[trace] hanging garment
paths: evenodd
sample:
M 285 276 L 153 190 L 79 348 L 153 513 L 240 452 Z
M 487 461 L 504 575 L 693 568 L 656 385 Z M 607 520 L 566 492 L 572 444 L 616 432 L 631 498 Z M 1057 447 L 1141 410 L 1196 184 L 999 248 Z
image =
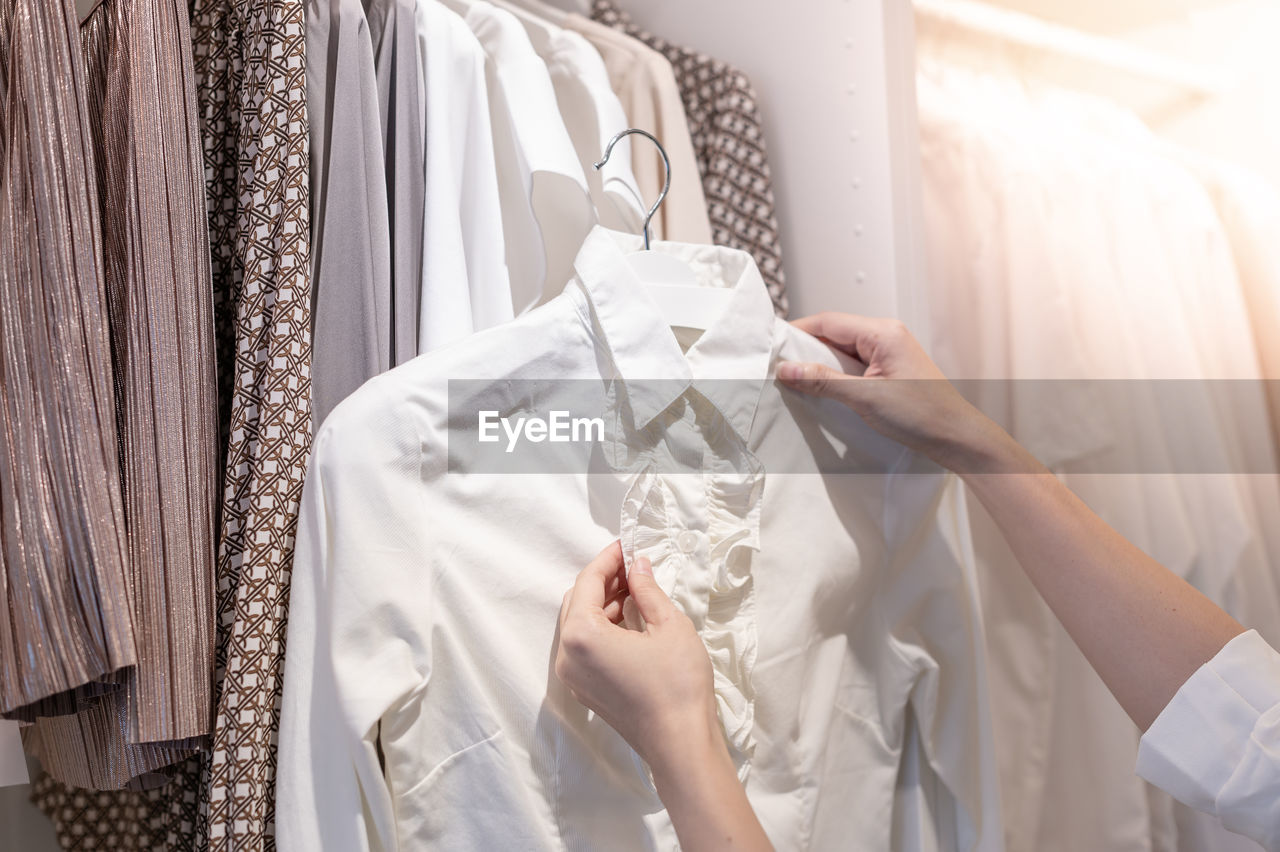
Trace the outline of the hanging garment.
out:
M 97 6 L 80 28 L 98 196 L 106 212 L 99 224 L 112 354 L 121 486 L 127 539 L 126 563 L 137 660 L 134 666 L 97 687 L 102 694 L 85 702 L 43 701 L 16 714 L 33 725 L 23 733 L 26 747 L 55 778 L 84 788 L 105 789 L 160 783 L 148 773 L 178 762 L 203 744 L 211 725 L 213 661 L 213 528 L 216 499 L 216 427 L 211 296 L 186 6 L 162 0 L 109 0 Z M 171 140 L 165 147 L 152 144 L 157 137 Z
M 417 47 L 421 79 L 419 110 L 426 130 L 425 163 L 426 191 L 422 246 L 422 302 L 418 322 L 420 351 L 429 351 L 510 318 L 512 299 L 497 173 L 483 48 L 462 18 L 434 0 L 421 0 L 416 5 Z
M 419 320 L 423 290 L 425 183 L 424 167 L 425 131 L 421 106 L 425 99 L 417 22 L 417 0 L 374 0 L 364 5 L 374 58 L 385 174 L 392 273 L 389 304 L 390 366 L 404 363 L 419 354 Z M 339 107 L 336 122 L 348 121 L 345 108 Z
M 311 216 L 313 333 L 315 341 L 312 396 L 317 427 L 337 404 L 369 378 L 390 368 L 393 361 L 391 309 L 393 280 L 387 182 L 376 70 L 369 27 L 360 0 L 308 0 L 306 20 L 306 64 L 307 112 L 310 124 L 310 190 L 315 215 Z
M 1258 357 L 1265 350 L 1254 339 L 1254 326 L 1265 325 L 1265 303 L 1258 306 L 1263 317 L 1250 316 L 1249 286 L 1238 265 L 1220 209 L 1211 200 L 1216 170 L 1194 155 L 1161 143 L 1135 116 L 1103 101 L 1057 92 L 1050 102 L 1096 132 L 1132 151 L 1125 172 L 1143 176 L 1161 234 L 1162 247 L 1175 286 L 1156 292 L 1173 292 L 1184 307 L 1187 344 L 1206 379 L 1206 409 L 1212 410 L 1223 447 L 1225 464 L 1191 479 L 1201 486 L 1236 492 L 1253 541 L 1233 559 L 1216 559 L 1188 576 L 1196 585 L 1238 619 L 1257 628 L 1268 642 L 1280 642 L 1280 597 L 1273 565 L 1280 564 L 1280 530 L 1269 520 L 1280 515 L 1280 489 L 1274 476 L 1232 476 L 1227 471 L 1254 473 L 1276 471 L 1276 455 L 1267 398 L 1258 381 L 1265 375 Z M 1205 506 L 1219 506 L 1223 501 L 1212 496 Z M 1209 428 L 1191 433 L 1203 440 Z M 1191 418 L 1178 417 L 1183 430 Z
M 1134 363 L 1136 378 L 1210 380 L 1179 382 L 1177 395 L 1158 393 L 1161 422 L 1133 430 L 1146 440 L 1160 434 L 1173 459 L 1209 463 L 1208 471 L 1227 471 L 1238 440 L 1239 411 L 1216 380 L 1232 378 L 1235 368 L 1214 357 L 1243 343 L 1252 351 L 1239 300 L 1239 283 L 1223 247 L 1220 226 L 1201 188 L 1182 170 L 1144 146 L 1099 134 L 1057 98 L 1046 98 L 1041 108 L 1059 114 L 1064 144 L 1082 153 L 1094 189 L 1088 215 L 1102 221 L 1096 244 L 1116 259 L 1115 314 L 1124 318 L 1138 344 Z M 1041 830 L 1064 849 L 1105 841 L 1109 825 L 1132 827 L 1131 849 L 1173 842 L 1184 846 L 1182 809 L 1148 788 L 1148 837 L 1142 836 L 1133 810 L 1114 807 L 1118 796 L 1106 790 L 1118 788 L 1136 794 L 1130 767 L 1137 758 L 1132 723 L 1116 710 L 1101 682 L 1078 655 L 1068 651 L 1078 673 L 1071 679 L 1059 676 L 1056 692 L 1074 702 L 1055 713 L 1056 750 L 1072 759 L 1055 767 L 1047 793 L 1051 802 L 1073 803 L 1076 809 L 1055 808 Z M 1174 525 L 1159 507 L 1148 506 L 1147 533 L 1132 539 L 1238 617 L 1250 620 L 1232 600 L 1233 589 L 1241 579 L 1268 573 L 1265 525 L 1258 525 L 1260 499 L 1267 500 L 1261 479 L 1247 482 L 1226 473 L 1178 475 L 1176 489 L 1186 508 L 1186 527 L 1196 539 L 1194 549 L 1172 560 L 1161 552 Z M 1114 484 L 1106 476 L 1094 484 L 1096 496 L 1083 495 L 1092 505 L 1108 498 Z M 1078 821 L 1084 814 L 1100 815 L 1091 836 Z M 1100 334 L 1088 345 L 1105 352 L 1111 342 Z M 1253 409 L 1260 425 L 1267 421 L 1260 398 Z M 1234 849 L 1225 838 L 1201 848 Z M 1206 301 L 1200 282 L 1216 292 Z M 1096 696 L 1086 709 L 1084 697 L 1090 691 Z M 1073 476 L 1067 484 L 1081 492 L 1080 485 Z M 1127 536 L 1130 529 L 1108 517 Z
M 496 5 L 514 13 L 524 27 L 535 51 L 546 65 L 551 77 L 560 114 L 576 150 L 587 181 L 600 224 L 613 230 L 640 232 L 650 202 L 644 202 L 632 169 L 632 138 L 626 137 L 616 144 L 602 169 L 595 168 L 615 134 L 631 126 L 620 101 L 612 89 L 608 72 L 598 52 L 579 34 L 549 23 L 514 4 L 500 0 Z
M 498 182 L 500 191 L 511 304 L 484 305 L 484 319 L 476 325 L 477 330 L 499 324 L 557 294 L 571 276 L 573 258 L 595 220 L 586 179 L 560 114 L 549 72 L 535 52 L 521 24 L 512 13 L 481 0 L 444 0 L 444 5 L 463 17 L 484 48 Z
M 0 608 L 0 709 L 7 713 L 111 679 L 136 662 L 114 406 L 108 312 L 102 278 L 99 205 L 75 4 L 4 0 L 0 10 L 0 148 L 0 322 L 3 326 L 0 372 L 0 521 L 3 527 L 3 604 Z
M 1153 393 L 1152 379 L 1231 375 L 1197 350 L 1213 344 L 1197 330 L 1231 327 L 1229 349 L 1248 336 L 1229 290 L 1237 285 L 1201 192 L 1183 174 L 1131 140 L 1097 132 L 1074 97 L 1052 92 L 1030 93 L 1016 81 L 947 71 L 942 83 L 923 73 L 919 81 L 922 157 L 939 362 L 950 375 L 962 376 L 948 362 L 964 363 L 972 376 L 1086 379 L 1118 386 L 1118 395 L 1099 394 L 1106 417 L 1080 399 L 1062 409 L 1063 435 L 1083 434 L 1090 421 L 1105 440 L 1046 460 L 1070 469 L 1072 455 L 1103 476 L 1069 472 L 1062 479 L 1107 521 L 1151 555 L 1228 606 L 1241 581 L 1266 570 L 1259 517 L 1268 500 L 1263 477 L 1242 483 L 1229 476 L 1120 475 L 1145 461 L 1150 470 L 1175 470 L 1176 460 L 1209 460 L 1213 470 L 1228 470 L 1233 417 L 1266 419 L 1259 404 L 1245 417 L 1216 399 L 1205 382 L 1184 382 L 1176 395 Z M 984 607 L 1005 802 L 1007 846 L 1011 848 L 1149 850 L 1183 844 L 1187 815 L 1133 776 L 1138 733 L 1020 572 L 993 523 L 975 508 L 975 544 L 984 578 Z M 1055 431 L 1035 419 L 1027 435 L 1015 415 L 1013 433 L 1030 444 Z M 1197 281 L 1220 292 L 1217 300 L 1195 292 Z M 1179 847 L 1231 849 L 1218 837 L 1206 847 Z M 1255 594 L 1254 613 L 1267 595 Z
M 702 180 L 714 243 L 746 251 L 754 257 L 780 316 L 785 316 L 788 309 L 777 219 L 762 121 L 755 92 L 744 73 L 698 52 L 674 45 L 637 27 L 612 0 L 592 0 L 591 18 L 627 33 L 658 51 L 670 61 L 678 82 Z
M 667 153 L 672 177 L 670 191 L 650 222 L 651 238 L 697 244 L 712 244 L 712 231 L 697 158 L 673 69 L 665 57 L 642 42 L 587 18 L 571 14 L 562 21 L 565 28 L 581 34 L 602 57 L 611 86 L 622 106 L 630 127 L 645 130 L 655 135 Z M 632 168 L 640 194 L 648 206 L 654 203 L 665 186 L 666 172 L 660 152 L 636 139 L 632 144 Z
M 226 441 L 218 557 L 217 705 L 211 754 L 185 762 L 169 786 L 143 793 L 91 793 L 68 789 L 44 776 L 33 785 L 33 797 L 53 821 L 64 849 L 261 850 L 273 844 L 275 747 L 285 611 L 302 468 L 310 446 L 310 321 L 308 147 L 303 8 L 299 0 L 199 0 L 192 9 L 191 25 L 198 99 L 201 107 L 219 363 L 222 433 Z
M 1230 244 L 1241 282 L 1263 377 L 1268 382 L 1266 390 L 1271 422 L 1276 431 L 1275 444 L 1280 453 L 1280 337 L 1273 333 L 1280 323 L 1280 246 L 1273 236 L 1280 232 L 1280 197 L 1261 177 L 1222 163 L 1197 162 L 1195 171 L 1212 196 Z
M 595 229 L 578 257 L 574 283 L 541 309 L 388 373 L 364 386 L 319 433 L 308 479 L 292 591 L 277 811 L 281 849 L 673 848 L 676 837 L 641 761 L 607 724 L 587 713 L 550 674 L 549 663 L 561 595 L 590 555 L 618 535 L 627 554 L 649 556 L 658 580 L 693 620 L 711 653 L 719 718 L 761 822 L 778 848 L 911 849 L 890 835 L 896 783 L 912 717 L 939 797 L 936 833 L 964 849 L 999 849 L 1000 820 L 985 703 L 981 628 L 963 534 L 964 510 L 949 476 L 907 472 L 913 457 L 840 406 L 792 396 L 769 379 L 780 358 L 837 364 L 829 349 L 775 317 L 766 290 L 748 254 L 715 247 L 655 244 L 691 265 L 703 285 L 725 289 L 727 305 L 719 320 L 685 350 L 652 305 L 625 259 L 639 238 Z M 451 379 L 479 379 L 472 403 L 508 414 L 527 405 L 523 380 L 583 381 L 616 394 L 601 458 L 629 459 L 577 472 L 471 476 L 450 468 L 460 434 L 445 435 Z M 850 476 L 798 473 L 836 455 L 871 473 Z M 695 457 L 699 475 L 665 476 L 658 459 Z
M 1227 829 L 1257 840 L 1269 852 L 1280 850 L 1280 799 L 1273 794 L 1280 785 L 1280 654 L 1252 630 L 1236 637 L 1184 684 L 1143 736 L 1136 771 L 1191 807 L 1220 817 Z
M 1053 465 L 1099 454 L 1128 432 L 1097 428 L 1081 411 L 1097 416 L 1087 397 L 1076 397 L 1063 406 L 1037 392 L 1037 381 L 1066 380 L 1062 390 L 1070 395 L 1073 381 L 1106 376 L 1082 342 L 1089 315 L 1070 299 L 1092 273 L 1106 286 L 1114 284 L 1114 271 L 1090 266 L 1095 255 L 1074 249 L 1080 233 L 1063 215 L 1078 192 L 1055 195 L 1070 187 L 1046 186 L 1038 148 L 999 121 L 997 112 L 1014 108 L 989 91 L 981 98 L 955 84 L 945 88 L 923 73 L 918 80 L 924 222 L 927 239 L 933 341 L 938 364 L 954 381 L 981 380 L 978 402 Z M 979 504 L 970 510 L 980 581 L 1004 811 L 1007 849 L 1076 849 L 1079 835 L 1104 834 L 1116 850 L 1137 849 L 1127 844 L 1150 835 L 1141 784 L 1117 785 L 1106 775 L 1094 782 L 1098 797 L 1114 803 L 1059 841 L 1041 830 L 1053 811 L 1083 819 L 1079 798 L 1054 799 L 1045 791 L 1072 755 L 1061 753 L 1053 734 L 1058 705 L 1073 699 L 1056 688 L 1061 667 L 1077 672 L 1068 655 L 1075 647 L 1019 568 L 999 529 Z M 1091 681 L 1081 687 L 1086 700 L 1070 705 L 1122 713 L 1109 696 L 1103 704 Z M 1127 363 L 1126 337 L 1118 336 L 1111 362 Z M 1009 378 L 1031 381 L 1031 399 L 1024 402 Z M 1141 506 L 1142 490 L 1119 492 Z M 1137 747 L 1131 724 L 1126 721 L 1131 750 Z M 1110 817 L 1127 811 L 1119 828 Z M 1061 419 L 1068 428 L 1052 428 Z

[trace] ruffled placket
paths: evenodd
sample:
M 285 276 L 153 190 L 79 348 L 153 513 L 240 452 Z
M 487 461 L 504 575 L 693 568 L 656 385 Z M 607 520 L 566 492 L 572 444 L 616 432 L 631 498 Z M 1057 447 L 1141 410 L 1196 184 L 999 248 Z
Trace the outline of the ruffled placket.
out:
M 754 694 L 751 679 L 757 648 L 757 627 L 751 567 L 754 552 L 758 550 L 764 470 L 756 458 L 738 447 L 736 472 L 693 474 L 677 474 L 686 488 L 689 478 L 700 478 L 706 507 L 705 530 L 687 526 L 679 514 L 670 478 L 651 461 L 641 463 L 631 477 L 621 508 L 621 536 L 628 574 L 636 557 L 649 558 L 656 581 L 693 623 L 711 658 L 718 715 L 740 778 L 746 781 L 754 749 Z M 639 616 L 630 610 L 626 616 L 633 621 Z M 652 785 L 647 767 L 643 770 Z

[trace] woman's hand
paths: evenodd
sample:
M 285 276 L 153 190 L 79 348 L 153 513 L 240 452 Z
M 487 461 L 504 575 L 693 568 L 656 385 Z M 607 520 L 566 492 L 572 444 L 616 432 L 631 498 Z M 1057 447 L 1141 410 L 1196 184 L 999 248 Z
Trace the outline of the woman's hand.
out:
M 560 615 L 560 634 L 555 656 L 555 673 L 581 703 L 604 718 L 658 772 L 666 766 L 670 753 L 695 744 L 689 741 L 695 737 L 713 745 L 719 736 L 710 659 L 689 618 L 679 611 L 654 580 L 648 560 L 636 559 L 630 578 L 626 578 L 620 543 L 616 542 L 604 550 L 580 573 L 574 586 L 565 596 Z M 624 599 L 631 597 L 645 623 L 643 632 L 621 626 Z
M 655 583 L 648 560 L 636 558 L 630 577 L 626 576 L 620 543 L 614 541 L 583 570 L 562 604 L 554 666 L 556 675 L 582 703 L 605 719 L 649 764 L 658 793 L 668 811 L 682 848 L 689 852 L 721 852 L 772 849 L 738 779 L 716 715 L 711 661 L 691 622 Z M 643 630 L 631 630 L 621 625 L 624 603 L 629 596 L 645 622 Z
M 876 430 L 945 466 L 963 472 L 983 472 L 997 467 L 1000 461 L 1018 455 L 1010 452 L 1016 446 L 1007 434 L 957 392 L 902 323 L 891 319 L 872 319 L 854 315 L 828 312 L 796 320 L 792 324 L 866 365 L 863 376 L 845 374 L 824 365 L 787 362 L 778 367 L 778 378 L 795 390 L 843 402 Z

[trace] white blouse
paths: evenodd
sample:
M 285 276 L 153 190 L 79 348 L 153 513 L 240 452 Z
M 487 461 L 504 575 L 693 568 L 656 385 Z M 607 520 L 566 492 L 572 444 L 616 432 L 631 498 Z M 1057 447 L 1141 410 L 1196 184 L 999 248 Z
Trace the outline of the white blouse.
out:
M 1137 768 L 1138 774 L 1193 808 L 1218 816 L 1227 829 L 1257 840 L 1269 852 L 1280 850 L 1280 654 L 1263 640 L 1256 631 L 1251 630 L 1234 638 L 1211 660 L 1190 677 L 1141 739 Z
M 559 298 L 505 325 L 420 357 L 369 382 L 337 409 L 317 436 L 306 484 L 292 578 L 278 777 L 278 842 L 282 851 L 675 849 L 675 833 L 641 760 L 608 725 L 578 704 L 550 672 L 561 595 L 597 550 L 619 536 L 628 556 L 647 555 L 661 584 L 695 623 L 712 659 L 719 716 L 752 803 L 777 849 L 998 850 L 1002 832 L 985 685 L 982 632 L 963 500 L 950 475 L 914 468 L 915 456 L 873 432 L 843 406 L 794 394 L 771 381 L 779 359 L 838 363 L 826 346 L 774 317 L 767 290 L 748 254 L 727 249 L 654 243 L 691 264 L 701 283 L 728 291 L 723 314 L 696 341 L 678 340 L 625 260 L 638 238 L 595 228 L 577 258 L 575 278 Z M 466 466 L 468 406 L 512 417 L 537 413 L 533 391 L 574 380 L 612 393 L 608 436 L 589 450 L 590 468 L 486 474 Z M 668 475 L 663 458 L 689 461 L 695 473 Z
M 442 0 L 445 6 L 462 16 L 481 44 L 486 55 L 486 76 L 507 263 L 514 314 L 523 313 L 558 292 L 571 275 L 573 258 L 596 219 L 587 179 L 559 109 L 550 73 L 516 16 L 483 0 Z

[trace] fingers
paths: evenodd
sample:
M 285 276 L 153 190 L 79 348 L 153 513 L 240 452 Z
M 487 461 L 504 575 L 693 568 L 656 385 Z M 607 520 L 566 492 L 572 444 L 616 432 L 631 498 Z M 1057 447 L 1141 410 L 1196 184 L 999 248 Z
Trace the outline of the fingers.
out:
M 615 589 L 622 585 L 621 576 L 624 564 L 620 542 L 614 541 L 597 555 L 578 576 L 573 587 L 571 608 L 603 609 L 609 595 L 611 586 Z
M 620 624 L 623 618 L 623 606 L 628 594 L 626 587 L 622 586 L 610 594 L 603 608 L 603 612 L 606 618 L 611 622 L 615 624 Z
M 792 321 L 792 325 L 805 332 L 829 342 L 861 360 L 866 360 L 861 357 L 867 347 L 860 347 L 858 343 L 868 341 L 885 321 L 856 315 L 834 312 L 824 312 Z
M 674 615 L 677 611 L 670 599 L 657 583 L 653 576 L 650 561 L 644 557 L 640 557 L 635 560 L 628 579 L 629 596 L 634 600 L 639 611 L 646 624 L 662 624 Z
M 823 340 L 870 366 L 878 354 L 882 355 L 891 350 L 902 348 L 905 342 L 912 339 L 910 333 L 900 320 L 889 318 L 872 318 L 836 312 L 826 312 L 795 320 L 791 323 L 797 328 Z
M 778 379 L 791 388 L 810 395 L 834 399 L 852 407 L 859 389 L 859 383 L 866 382 L 864 378 L 848 375 L 825 365 L 809 363 L 786 362 L 779 365 L 777 372 Z

